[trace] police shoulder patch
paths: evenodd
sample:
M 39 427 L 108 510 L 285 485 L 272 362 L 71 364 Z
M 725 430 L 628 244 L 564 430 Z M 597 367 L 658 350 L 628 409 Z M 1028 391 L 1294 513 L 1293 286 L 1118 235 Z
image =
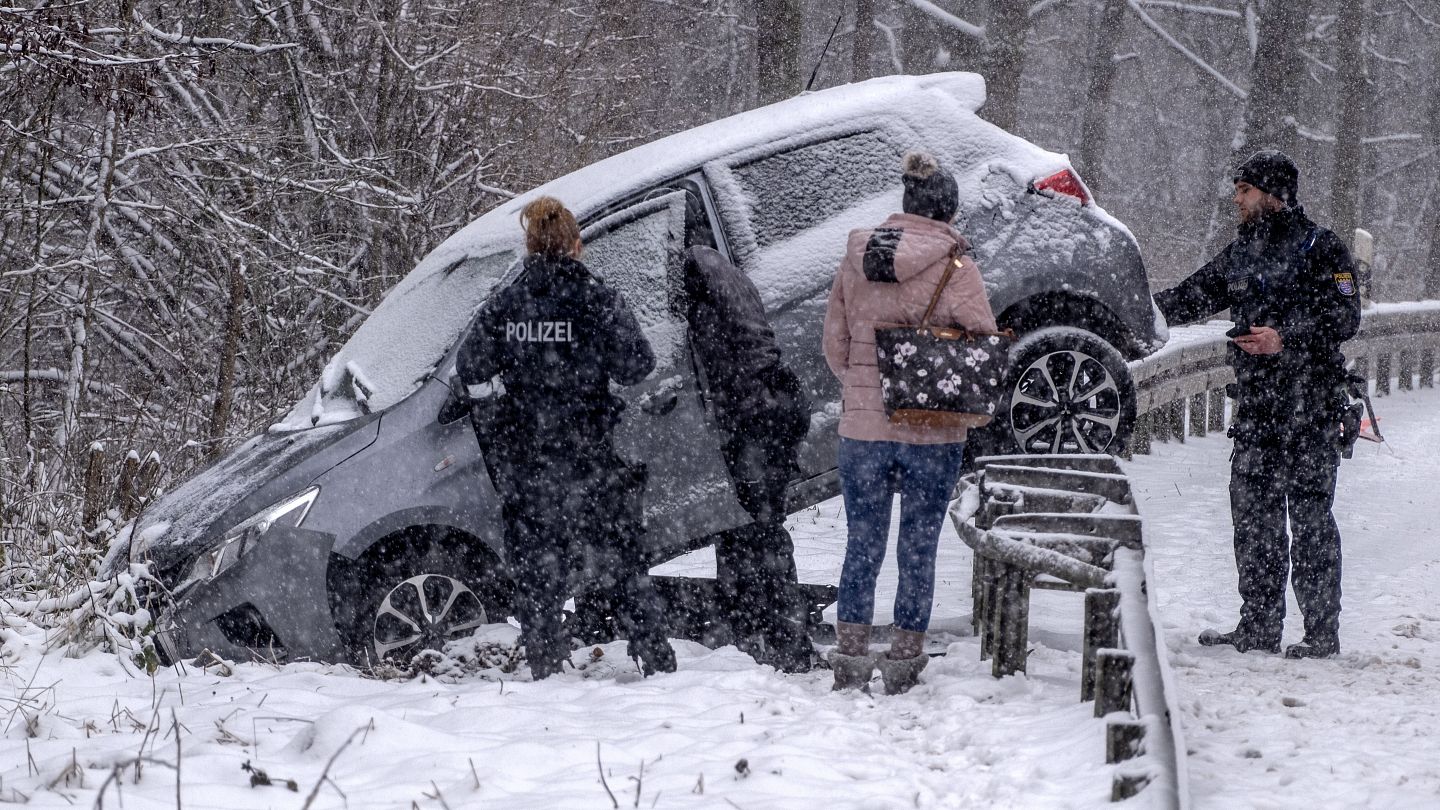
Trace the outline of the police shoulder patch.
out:
M 1355 286 L 1353 274 L 1348 272 L 1333 273 L 1334 280 L 1338 290 L 1343 295 L 1352 297 L 1355 293 Z

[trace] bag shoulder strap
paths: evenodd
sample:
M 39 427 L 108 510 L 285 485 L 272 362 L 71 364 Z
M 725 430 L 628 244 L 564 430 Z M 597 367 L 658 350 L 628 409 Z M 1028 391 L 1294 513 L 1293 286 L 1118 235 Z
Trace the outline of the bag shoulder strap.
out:
M 936 288 L 921 320 L 920 327 L 927 327 L 942 293 L 952 276 L 955 269 L 961 266 L 960 257 L 952 253 L 943 275 Z

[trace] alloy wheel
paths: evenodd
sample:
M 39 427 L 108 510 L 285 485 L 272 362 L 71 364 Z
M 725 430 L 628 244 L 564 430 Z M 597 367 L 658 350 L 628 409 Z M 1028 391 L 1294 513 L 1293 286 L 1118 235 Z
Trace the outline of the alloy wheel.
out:
M 464 636 L 487 622 L 486 611 L 478 596 L 465 584 L 451 577 L 437 574 L 421 574 L 402 581 L 386 594 L 377 611 L 374 623 L 373 646 L 378 659 L 405 657 L 424 649 L 441 650 L 447 641 Z
M 1040 355 L 1019 373 L 1011 393 L 1009 413 L 1011 432 L 1023 453 L 1105 453 L 1113 447 L 1119 430 L 1122 414 L 1122 395 L 1116 379 L 1101 361 L 1081 351 L 1059 350 Z

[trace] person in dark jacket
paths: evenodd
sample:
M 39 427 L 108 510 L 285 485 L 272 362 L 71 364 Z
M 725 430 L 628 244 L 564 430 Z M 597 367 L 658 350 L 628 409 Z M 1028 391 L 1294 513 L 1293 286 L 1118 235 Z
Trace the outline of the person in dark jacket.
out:
M 810 670 L 813 650 L 806 628 L 808 609 L 799 586 L 791 537 L 785 528 L 787 484 L 799 476 L 797 449 L 809 429 L 809 402 L 796 375 L 784 365 L 758 289 L 745 275 L 716 250 L 704 244 L 707 230 L 693 211 L 687 238 L 700 244 L 690 247 L 685 256 L 684 282 L 691 343 L 713 403 L 715 418 L 726 437 L 723 454 L 738 500 L 754 522 L 723 533 L 715 544 L 720 602 L 736 644 L 761 662 L 790 673 Z
M 502 390 L 493 426 L 476 428 L 502 505 L 508 566 L 516 587 L 516 612 L 533 677 L 540 679 L 561 670 L 571 651 L 561 620 L 567 577 L 574 560 L 587 546 L 607 556 L 602 571 L 614 581 L 601 584 L 620 595 L 618 610 L 630 649 L 645 674 L 676 669 L 674 653 L 665 637 L 662 610 L 641 557 L 643 469 L 626 465 L 613 448 L 612 433 L 624 404 L 610 392 L 610 384 L 635 385 L 654 369 L 654 353 L 621 295 L 592 275 L 579 260 L 582 247 L 576 218 L 558 201 L 544 196 L 528 204 L 521 213 L 529 252 L 516 282 L 490 297 L 467 336 L 457 358 L 458 375 L 467 386 L 489 384 L 498 376 Z
M 1304 617 L 1304 640 L 1285 649 L 1286 658 L 1328 657 L 1340 652 L 1341 542 L 1332 511 L 1339 459 L 1340 417 L 1344 407 L 1345 360 L 1339 346 L 1358 331 L 1360 312 L 1355 266 L 1342 239 L 1311 221 L 1297 203 L 1298 169 L 1284 153 L 1266 149 L 1249 158 L 1234 172 L 1235 200 L 1241 219 L 1238 237 L 1206 265 L 1172 289 L 1157 294 L 1154 301 L 1168 320 L 1183 324 L 1228 308 L 1235 325 L 1228 357 L 1236 376 L 1237 411 L 1229 434 L 1234 438 L 1230 487 L 1235 550 L 1242 607 L 1238 624 L 1231 632 L 1204 631 L 1199 643 L 1280 653 L 1288 574 Z

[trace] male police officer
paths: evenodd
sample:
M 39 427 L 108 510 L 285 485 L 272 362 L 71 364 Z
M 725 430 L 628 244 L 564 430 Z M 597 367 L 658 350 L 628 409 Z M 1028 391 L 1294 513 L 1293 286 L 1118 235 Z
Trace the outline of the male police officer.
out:
M 1329 657 L 1339 652 L 1338 622 L 1341 591 L 1341 543 L 1332 511 L 1339 457 L 1339 417 L 1344 405 L 1344 359 L 1339 345 L 1357 332 L 1361 317 L 1354 267 L 1346 246 L 1335 234 L 1314 224 L 1296 203 L 1298 168 L 1280 151 L 1264 150 L 1250 157 L 1236 169 L 1234 200 L 1241 216 L 1238 237 L 1208 263 L 1174 288 L 1155 295 L 1156 304 L 1169 321 L 1183 324 L 1229 308 L 1235 325 L 1228 357 L 1236 376 L 1237 411 L 1230 433 L 1234 440 L 1230 486 L 1235 550 L 1242 607 L 1238 624 L 1232 632 L 1203 631 L 1200 644 L 1280 652 L 1288 572 L 1304 618 L 1304 640 L 1285 649 L 1287 658 Z M 1288 509 L 1290 538 L 1285 537 Z

